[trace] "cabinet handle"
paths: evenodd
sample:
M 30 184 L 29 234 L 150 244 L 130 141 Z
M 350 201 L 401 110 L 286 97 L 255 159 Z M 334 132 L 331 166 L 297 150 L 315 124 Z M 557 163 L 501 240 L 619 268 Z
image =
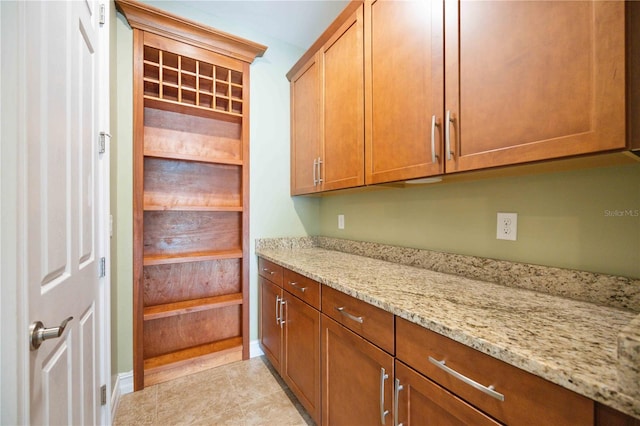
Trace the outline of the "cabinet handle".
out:
M 318 182 L 316 175 L 317 171 L 317 162 L 318 160 L 314 158 L 313 171 L 313 178 L 314 186 L 317 186 Z
M 438 159 L 438 155 L 436 154 L 435 143 L 435 128 L 440 126 L 439 125 L 438 121 L 435 115 L 432 115 L 431 126 L 431 145 L 432 159 L 432 163 L 436 163 Z
M 321 167 L 323 163 L 323 162 L 319 156 L 318 161 L 318 184 L 324 183 L 323 182 L 322 173 L 322 169 Z
M 335 309 L 343 315 L 352 320 L 362 324 L 364 319 L 360 316 L 356 316 L 344 310 L 346 308 L 342 307 L 335 307 Z
M 293 282 L 289 281 L 289 285 L 293 287 L 295 289 L 300 291 L 304 293 L 306 291 L 307 287 L 300 287 L 298 283 L 297 282 Z
M 280 300 L 280 327 L 283 328 L 283 324 L 285 324 L 284 315 L 284 306 L 286 303 L 286 302 L 283 298 L 281 299 Z
M 456 120 L 451 116 L 451 111 L 447 109 L 446 113 L 444 126 L 445 144 L 446 155 L 447 160 L 451 160 L 454 153 L 451 149 L 450 136 L 450 129 L 451 123 Z
M 261 269 L 265 272 L 267 272 L 271 275 L 275 274 L 275 271 L 270 271 L 269 269 L 265 268 Z
M 384 409 L 384 383 L 388 378 L 388 374 L 386 374 L 385 369 L 381 367 L 380 378 L 380 420 L 382 425 L 386 424 L 385 423 L 385 418 L 389 413 L 389 411 Z
M 399 409 L 399 392 L 404 389 L 403 385 L 400 384 L 400 380 L 397 378 L 395 379 L 394 398 L 394 426 L 403 426 L 403 424 L 402 423 L 398 423 Z
M 281 320 L 281 318 L 279 314 L 280 310 L 280 298 L 277 294 L 275 304 L 275 311 L 276 325 L 279 325 Z
M 501 401 L 505 399 L 504 395 L 494 390 L 495 389 L 493 385 L 485 386 L 465 376 L 445 365 L 445 360 L 439 361 L 430 356 L 428 358 L 430 362 L 449 374 L 469 385 Z

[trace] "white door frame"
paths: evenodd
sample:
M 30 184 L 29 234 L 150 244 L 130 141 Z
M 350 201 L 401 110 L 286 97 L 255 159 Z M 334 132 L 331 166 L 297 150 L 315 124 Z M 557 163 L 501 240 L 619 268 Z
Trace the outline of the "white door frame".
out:
M 28 333 L 28 290 L 25 278 L 24 237 L 25 218 L 18 213 L 26 211 L 26 200 L 21 191 L 25 184 L 25 177 L 20 173 L 27 170 L 24 164 L 26 158 L 23 129 L 27 107 L 21 99 L 21 89 L 25 83 L 22 78 L 24 65 L 20 63 L 20 53 L 24 48 L 24 41 L 21 37 L 21 28 L 28 28 L 28 18 L 25 14 L 23 3 L 14 1 L 0 1 L 0 204 L 0 353 L 0 424 L 29 424 L 29 366 L 27 362 L 29 352 Z M 109 255 L 110 251 L 109 216 L 110 205 L 109 198 L 109 138 L 106 138 L 107 152 L 101 155 L 98 167 L 103 184 L 100 192 L 98 209 L 102 212 L 99 225 L 98 246 L 98 256 L 106 258 L 106 276 L 100 280 L 99 302 L 101 315 L 98 319 L 99 382 L 107 386 L 107 404 L 101 407 L 100 424 L 111 424 L 110 399 L 111 395 L 110 350 L 110 290 Z M 99 33 L 99 40 L 101 55 L 98 59 L 101 74 L 99 90 L 101 102 L 98 106 L 100 113 L 98 128 L 109 134 L 109 53 L 110 10 L 113 6 L 113 0 L 106 2 L 105 21 Z

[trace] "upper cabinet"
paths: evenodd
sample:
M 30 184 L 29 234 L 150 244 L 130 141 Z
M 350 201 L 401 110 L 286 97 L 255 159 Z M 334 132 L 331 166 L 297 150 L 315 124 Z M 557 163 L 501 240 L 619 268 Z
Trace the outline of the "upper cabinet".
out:
M 536 2 L 484 2 L 445 2 L 445 123 L 444 132 L 447 173 L 625 148 L 625 2 L 582 1 Z
M 363 5 L 352 2 L 330 28 L 330 36 L 310 49 L 310 55 L 305 55 L 288 74 L 291 85 L 291 194 L 296 195 L 359 186 L 364 184 L 364 29 Z
M 292 170 L 292 195 L 362 185 L 354 176 L 356 156 L 342 155 L 346 150 L 359 149 L 357 131 L 364 122 L 365 147 L 364 169 L 367 185 L 624 149 L 637 146 L 626 133 L 634 128 L 633 116 L 638 90 L 628 78 L 633 76 L 634 59 L 629 46 L 639 41 L 625 25 L 636 8 L 627 2 L 575 1 L 540 2 L 468 1 L 415 1 L 365 0 L 363 10 L 364 93 L 359 100 L 365 107 L 364 121 L 351 108 L 360 86 L 356 76 L 326 67 L 328 41 L 347 35 L 344 30 L 347 14 L 343 13 L 289 73 L 292 84 Z M 318 109 L 313 113 L 311 97 L 305 99 L 297 94 L 297 80 L 304 69 L 313 70 L 316 81 L 313 101 Z M 300 152 L 300 132 L 313 132 L 320 145 L 302 161 L 294 152 Z M 300 124 L 295 111 L 302 108 L 311 116 L 316 127 L 303 123 L 304 130 L 296 131 Z M 296 180 L 303 165 L 311 185 L 301 186 Z M 335 123 L 336 118 L 350 121 L 350 128 Z M 332 149 L 345 163 L 339 163 L 329 154 Z M 356 56 L 346 56 L 350 65 L 355 66 Z M 360 7 L 360 2 L 352 2 L 347 9 Z
M 444 170 L 441 154 L 441 126 L 444 103 L 444 77 L 443 2 L 377 0 L 366 4 L 365 13 L 366 48 L 365 52 L 366 62 L 366 183 L 371 184 L 408 179 L 423 176 L 442 174 Z

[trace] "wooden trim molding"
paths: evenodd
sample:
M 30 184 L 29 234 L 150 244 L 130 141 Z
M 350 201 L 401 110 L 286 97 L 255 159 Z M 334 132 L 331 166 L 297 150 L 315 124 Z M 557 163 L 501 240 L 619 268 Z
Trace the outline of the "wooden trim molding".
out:
M 257 57 L 262 56 L 266 50 L 266 46 L 235 36 L 172 14 L 162 10 L 134 0 L 116 0 L 116 7 L 125 17 L 131 27 L 137 29 L 171 38 L 175 40 L 209 50 L 250 63 Z

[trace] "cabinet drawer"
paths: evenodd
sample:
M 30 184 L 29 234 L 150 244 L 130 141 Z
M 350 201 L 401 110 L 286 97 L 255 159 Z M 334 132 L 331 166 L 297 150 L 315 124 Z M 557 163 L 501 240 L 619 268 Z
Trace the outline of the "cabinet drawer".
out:
M 397 358 L 454 393 L 500 421 L 511 425 L 536 423 L 541 424 L 582 425 L 594 424 L 594 406 L 591 400 L 527 372 L 403 319 L 396 318 Z M 435 361 L 445 361 L 445 366 L 470 379 L 486 387 L 493 386 L 494 391 L 505 396 L 502 401 L 475 388 L 441 368 Z
M 321 285 L 317 282 L 309 278 L 287 269 L 283 269 L 283 288 L 290 293 L 304 301 L 316 309 L 320 310 L 320 289 Z
M 381 309 L 331 288 L 327 286 L 323 286 L 322 293 L 322 312 L 391 354 L 394 354 L 394 315 Z
M 283 275 L 283 268 L 280 266 L 263 258 L 259 258 L 258 263 L 259 275 L 260 275 L 266 278 L 270 281 L 282 287 Z

